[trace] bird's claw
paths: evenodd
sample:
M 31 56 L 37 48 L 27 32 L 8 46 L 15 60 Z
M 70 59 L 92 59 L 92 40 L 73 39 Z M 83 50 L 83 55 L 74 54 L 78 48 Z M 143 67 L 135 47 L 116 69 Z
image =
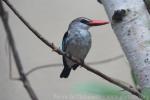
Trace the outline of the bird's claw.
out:
M 81 66 L 82 65 L 84 64 L 84 60 L 80 59 Z

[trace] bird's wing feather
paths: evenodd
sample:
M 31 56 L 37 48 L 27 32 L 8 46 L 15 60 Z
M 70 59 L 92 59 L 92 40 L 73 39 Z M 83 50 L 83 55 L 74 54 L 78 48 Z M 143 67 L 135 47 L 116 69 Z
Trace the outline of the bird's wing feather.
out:
M 66 49 L 67 44 L 66 46 L 67 41 L 66 43 L 66 41 L 68 36 L 68 32 L 66 32 L 63 37 L 62 46 L 62 50 L 65 51 Z
M 62 49 L 65 53 L 67 46 L 67 42 L 68 32 L 66 32 L 63 37 L 62 45 Z M 66 61 L 65 57 L 63 55 L 63 62 L 64 66 L 69 68 Z

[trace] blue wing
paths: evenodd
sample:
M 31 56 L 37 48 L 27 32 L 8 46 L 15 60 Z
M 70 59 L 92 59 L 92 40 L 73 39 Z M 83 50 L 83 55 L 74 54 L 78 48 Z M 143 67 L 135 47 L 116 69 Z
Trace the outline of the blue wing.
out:
M 62 46 L 62 50 L 65 51 L 66 49 L 66 41 L 68 36 L 68 32 L 66 32 L 63 37 Z
M 65 57 L 63 55 L 63 62 L 64 68 L 60 75 L 61 78 L 67 78 L 69 75 L 71 71 L 71 69 L 67 64 Z M 66 43 L 68 41 L 66 41 L 68 36 L 68 32 L 66 32 L 63 37 L 62 45 L 62 49 L 65 53 L 66 49 L 66 45 L 67 47 Z

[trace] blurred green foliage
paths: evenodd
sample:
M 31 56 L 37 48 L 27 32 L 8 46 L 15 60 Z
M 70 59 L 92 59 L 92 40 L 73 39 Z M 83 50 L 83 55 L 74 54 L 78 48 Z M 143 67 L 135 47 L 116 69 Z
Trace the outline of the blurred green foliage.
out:
M 102 99 L 91 99 L 94 100 L 133 100 L 131 99 L 135 100 L 139 100 L 134 96 L 131 96 L 133 95 L 129 93 L 116 86 L 113 86 L 109 84 L 106 84 L 98 82 L 86 82 L 84 83 L 80 83 L 73 86 L 73 88 L 72 88 L 74 93 L 82 95 L 92 96 L 96 96 L 100 98 L 104 98 Z

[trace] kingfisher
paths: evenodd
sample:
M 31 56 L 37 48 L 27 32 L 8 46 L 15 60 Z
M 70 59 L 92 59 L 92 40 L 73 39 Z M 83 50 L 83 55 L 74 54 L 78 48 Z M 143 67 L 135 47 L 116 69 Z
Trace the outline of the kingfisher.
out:
M 63 51 L 74 57 L 82 62 L 84 62 L 84 60 L 88 53 L 91 47 L 91 35 L 89 31 L 89 28 L 93 26 L 95 26 L 104 25 L 109 23 L 108 21 L 98 20 L 92 20 L 88 18 L 82 17 L 81 17 L 74 19 L 69 25 L 69 27 L 66 33 L 64 34 L 62 44 L 62 51 Z M 69 75 L 71 71 L 71 69 L 76 70 L 76 68 L 80 65 L 63 56 L 63 62 L 64 68 L 60 75 L 60 78 L 68 78 Z

